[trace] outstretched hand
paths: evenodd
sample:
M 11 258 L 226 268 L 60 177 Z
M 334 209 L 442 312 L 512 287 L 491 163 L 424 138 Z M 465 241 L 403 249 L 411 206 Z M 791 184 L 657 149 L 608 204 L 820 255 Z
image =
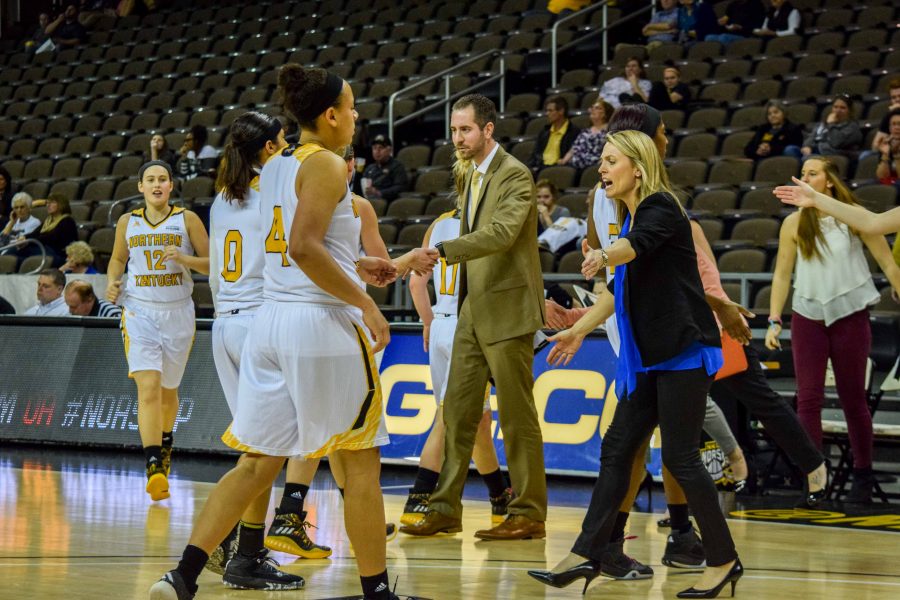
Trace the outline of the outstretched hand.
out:
M 382 258 L 365 256 L 358 261 L 357 272 L 362 280 L 366 283 L 379 287 L 385 287 L 394 281 L 397 277 L 397 270 L 393 263 Z
M 806 183 L 792 176 L 793 185 L 778 186 L 773 190 L 773 194 L 784 203 L 801 207 L 815 207 L 815 199 L 817 192 Z
M 586 239 L 582 240 L 582 248 L 581 248 L 584 258 L 581 269 L 581 271 L 585 279 L 591 279 L 600 271 L 602 263 L 600 253 L 590 247 Z
M 573 333 L 571 329 L 566 329 L 548 338 L 547 342 L 555 342 L 555 344 L 551 347 L 547 357 L 548 364 L 555 366 L 563 366 L 568 365 L 582 344 L 583 340 L 583 336 Z

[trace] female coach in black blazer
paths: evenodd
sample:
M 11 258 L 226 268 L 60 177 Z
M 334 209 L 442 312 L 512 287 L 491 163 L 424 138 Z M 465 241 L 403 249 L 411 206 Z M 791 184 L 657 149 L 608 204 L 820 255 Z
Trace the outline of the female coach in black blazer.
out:
M 722 365 L 721 343 L 716 322 L 706 300 L 699 274 L 689 221 L 678 201 L 670 191 L 664 166 L 650 138 L 636 130 L 610 134 L 602 154 L 600 172 L 607 195 L 619 202 L 619 220 L 623 230 L 617 242 L 598 251 L 600 268 L 617 265 L 608 293 L 601 294 L 591 311 L 571 328 L 549 339 L 556 342 L 547 360 L 555 364 L 567 364 L 587 334 L 615 311 L 622 340 L 615 382 L 619 401 L 613 421 L 602 441 L 601 469 L 580 534 L 569 556 L 552 571 L 529 571 L 534 578 L 550 585 L 563 586 L 583 576 L 586 584 L 600 573 L 600 560 L 609 540 L 610 515 L 617 510 L 627 489 L 634 453 L 658 423 L 661 429 L 663 462 L 684 489 L 703 536 L 708 568 L 693 587 L 678 593 L 678 597 L 715 597 L 728 582 L 734 586 L 743 572 L 711 479 L 700 460 L 698 450 L 707 394 L 714 375 Z

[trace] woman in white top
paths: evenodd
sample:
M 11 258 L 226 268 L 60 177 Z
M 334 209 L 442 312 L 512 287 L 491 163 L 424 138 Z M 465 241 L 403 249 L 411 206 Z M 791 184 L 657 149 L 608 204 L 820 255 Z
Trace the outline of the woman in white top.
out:
M 819 212 L 812 204 L 785 218 L 781 229 L 779 248 L 773 283 L 766 346 L 771 349 L 780 348 L 778 337 L 782 330 L 781 318 L 788 294 L 792 274 L 796 268 L 792 309 L 791 339 L 797 383 L 797 411 L 802 424 L 817 445 L 822 446 L 821 410 L 823 405 L 826 363 L 830 358 L 834 369 L 837 390 L 846 419 L 854 462 L 854 482 L 847 501 L 866 502 L 871 499 L 873 434 L 871 417 L 866 401 L 866 368 L 871 342 L 868 308 L 879 300 L 880 296 L 873 283 L 863 250 L 864 243 L 895 289 L 900 288 L 900 271 L 883 236 L 856 231 L 833 217 Z M 804 162 L 801 176 L 805 190 L 828 196 L 848 206 L 857 205 L 853 195 L 841 180 L 833 162 L 818 156 Z
M 631 56 L 627 61 L 622 75 L 606 81 L 601 88 L 600 96 L 614 108 L 617 108 L 623 104 L 628 104 L 636 102 L 647 102 L 652 86 L 651 82 L 645 78 L 644 70 L 639 59 Z

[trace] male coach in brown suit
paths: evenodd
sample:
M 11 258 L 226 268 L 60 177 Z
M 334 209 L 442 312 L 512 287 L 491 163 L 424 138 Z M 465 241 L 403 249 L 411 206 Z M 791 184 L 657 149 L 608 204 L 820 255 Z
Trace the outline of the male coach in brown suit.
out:
M 481 418 L 485 389 L 492 375 L 496 386 L 499 411 L 511 481 L 517 496 L 509 503 L 507 520 L 491 529 L 479 531 L 474 535 L 482 539 L 544 538 L 547 501 L 542 436 L 533 398 L 533 336 L 544 323 L 543 287 L 536 234 L 537 218 L 534 181 L 527 167 L 502 149 L 492 136 L 497 112 L 491 99 L 475 94 L 462 97 L 454 104 L 451 119 L 452 140 L 461 158 L 475 163 L 464 181 L 460 237 L 435 246 L 448 264 L 461 263 L 458 320 L 443 411 L 446 430 L 445 457 L 437 488 L 430 498 L 429 510 L 420 522 L 400 529 L 407 534 L 420 535 L 461 532 L 462 492 L 471 459 L 477 427 Z

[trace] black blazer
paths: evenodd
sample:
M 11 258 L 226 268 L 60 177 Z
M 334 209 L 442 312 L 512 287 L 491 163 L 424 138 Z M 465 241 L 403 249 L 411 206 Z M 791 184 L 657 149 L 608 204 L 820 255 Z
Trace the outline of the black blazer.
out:
M 625 281 L 624 300 L 635 341 L 644 364 L 650 366 L 673 358 L 697 341 L 710 346 L 721 346 L 719 330 L 712 312 L 706 301 L 704 289 L 700 277 L 689 220 L 672 197 L 663 193 L 656 193 L 644 199 L 636 210 L 630 231 L 625 236 L 638 256 L 627 265 Z M 612 279 L 607 287 L 615 293 Z

